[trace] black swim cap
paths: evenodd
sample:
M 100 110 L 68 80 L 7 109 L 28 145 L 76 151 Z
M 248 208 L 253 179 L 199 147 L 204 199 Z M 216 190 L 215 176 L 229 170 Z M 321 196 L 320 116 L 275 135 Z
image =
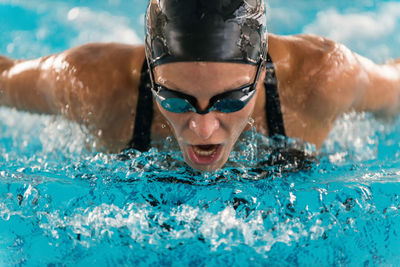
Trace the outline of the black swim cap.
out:
M 146 54 L 151 66 L 173 62 L 190 61 L 201 61 L 234 62 L 252 64 L 257 64 L 263 57 L 263 46 L 267 46 L 266 21 L 265 9 L 263 0 L 150 0 L 146 17 Z

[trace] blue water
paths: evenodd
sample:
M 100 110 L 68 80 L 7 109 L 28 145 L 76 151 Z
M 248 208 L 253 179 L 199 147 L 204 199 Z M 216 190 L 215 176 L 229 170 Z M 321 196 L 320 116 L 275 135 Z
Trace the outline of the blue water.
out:
M 253 132 L 245 133 L 225 168 L 214 173 L 198 173 L 185 164 L 172 137 L 147 153 L 132 152 L 128 155 L 104 154 L 94 151 L 85 129 L 58 117 L 33 115 L 1 107 L 0 112 L 0 266 L 146 266 L 154 264 L 164 266 L 294 266 L 396 266 L 400 260 L 400 211 L 400 162 L 399 143 L 400 119 L 382 121 L 369 114 L 349 114 L 339 120 L 322 150 L 318 160 L 300 171 L 296 162 L 284 166 L 269 167 L 262 164 L 271 152 L 267 147 L 272 141 Z M 34 58 L 89 41 L 119 41 L 140 44 L 143 34 L 142 18 L 146 4 L 144 0 L 120 1 L 12 1 L 0 0 L 0 54 L 21 58 Z M 350 4 L 346 1 L 274 1 L 270 2 L 270 31 L 280 34 L 315 32 L 342 42 L 356 51 L 377 61 L 384 61 L 398 56 L 400 11 L 399 3 L 392 1 L 358 1 Z M 336 32 L 342 21 L 354 22 Z M 315 152 L 312 146 L 302 145 L 307 153 Z M 293 147 L 301 144 L 295 140 L 288 140 Z M 363 27 L 367 28 L 375 37 L 368 36 Z M 370 21 L 384 26 L 371 27 Z

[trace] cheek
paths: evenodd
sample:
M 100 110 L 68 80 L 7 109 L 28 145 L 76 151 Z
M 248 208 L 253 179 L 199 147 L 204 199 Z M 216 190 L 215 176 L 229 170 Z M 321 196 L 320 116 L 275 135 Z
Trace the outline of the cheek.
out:
M 243 109 L 237 112 L 230 114 L 229 113 L 227 117 L 228 119 L 227 124 L 232 128 L 234 128 L 241 133 L 245 127 L 246 127 L 253 112 L 255 104 L 255 96 Z
M 182 131 L 182 128 L 184 128 L 184 125 L 187 124 L 186 121 L 187 120 L 185 114 L 178 114 L 166 111 L 166 110 L 162 108 L 158 102 L 157 101 L 157 106 L 159 110 L 162 115 L 168 122 L 173 129 L 174 129 L 175 133 Z
M 247 123 L 248 119 L 248 117 L 246 113 L 241 111 L 240 113 L 237 112 L 233 114 L 227 114 L 225 117 L 224 121 L 223 125 L 224 123 L 225 128 L 231 129 L 235 129 L 242 128 L 243 125 Z

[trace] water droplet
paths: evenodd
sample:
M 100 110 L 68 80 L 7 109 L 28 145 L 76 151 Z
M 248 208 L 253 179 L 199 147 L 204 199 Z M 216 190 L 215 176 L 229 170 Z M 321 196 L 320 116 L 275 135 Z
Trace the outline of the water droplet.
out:
M 248 121 L 249 125 L 253 127 L 254 126 L 254 122 L 255 122 L 253 118 L 250 117 Z

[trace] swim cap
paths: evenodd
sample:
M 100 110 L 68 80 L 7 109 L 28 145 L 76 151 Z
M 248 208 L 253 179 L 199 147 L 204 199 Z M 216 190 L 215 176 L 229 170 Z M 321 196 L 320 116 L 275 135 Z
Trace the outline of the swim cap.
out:
M 264 0 L 150 0 L 146 17 L 146 54 L 151 66 L 174 62 L 189 61 L 199 61 L 234 62 L 252 64 L 257 64 L 263 57 L 263 47 L 267 45 L 266 22 Z

